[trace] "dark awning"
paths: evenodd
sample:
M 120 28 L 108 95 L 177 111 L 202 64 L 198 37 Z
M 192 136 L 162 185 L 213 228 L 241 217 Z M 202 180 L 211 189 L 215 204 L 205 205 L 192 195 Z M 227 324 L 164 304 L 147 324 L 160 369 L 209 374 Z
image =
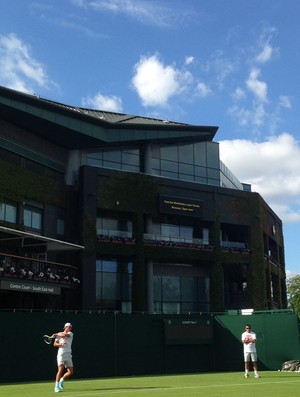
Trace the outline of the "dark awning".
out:
M 0 241 L 5 241 L 21 239 L 23 247 L 29 247 L 46 246 L 47 251 L 52 251 L 75 250 L 81 250 L 86 247 L 76 244 L 75 244 L 61 240 L 55 239 L 32 233 L 18 230 L 2 226 L 0 226 Z

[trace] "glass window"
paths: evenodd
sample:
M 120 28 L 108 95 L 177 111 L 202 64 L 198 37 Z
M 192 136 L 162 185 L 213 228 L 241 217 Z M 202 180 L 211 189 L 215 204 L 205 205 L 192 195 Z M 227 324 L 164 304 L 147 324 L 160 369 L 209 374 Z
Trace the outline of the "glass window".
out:
M 182 277 L 181 282 L 181 286 L 182 302 L 197 302 L 197 278 L 191 277 Z
M 183 239 L 187 239 L 189 240 L 193 238 L 193 227 L 183 226 L 181 226 L 180 229 L 180 237 L 185 238 Z
M 192 175 L 194 175 L 194 166 L 189 164 L 181 163 L 179 163 L 179 172 L 183 174 Z
M 122 166 L 122 170 L 125 171 L 138 173 L 140 169 L 139 170 L 139 166 L 129 165 L 131 164 L 124 164 L 123 162 Z
M 154 275 L 153 278 L 153 297 L 154 301 L 161 301 L 162 299 L 162 276 L 158 275 Z
M 120 148 L 114 150 L 112 149 L 100 150 L 96 152 L 89 152 L 87 155 L 87 164 L 98 167 L 109 168 L 113 169 L 124 170 L 134 172 L 139 172 L 140 168 L 140 158 L 139 149 Z
M 207 166 L 213 168 L 219 169 L 220 168 L 219 159 L 219 145 L 216 143 L 212 142 L 208 142 L 206 143 L 207 147 Z
M 101 160 L 103 159 L 103 155 L 102 151 L 98 152 L 91 152 L 89 153 L 89 157 L 90 159 Z
M 162 279 L 162 283 L 163 301 L 165 302 L 176 301 L 180 301 L 180 277 L 174 276 L 163 276 Z
M 103 260 L 102 263 L 102 269 L 100 269 L 104 272 L 117 273 L 118 267 L 118 265 L 116 261 L 110 260 Z
M 31 207 L 28 207 L 24 208 L 23 216 L 24 220 L 24 226 L 29 227 L 35 229 L 41 230 L 42 228 L 42 211 L 39 209 Z
M 108 310 L 127 310 L 131 306 L 132 284 L 132 262 L 120 261 L 113 259 L 98 259 L 96 262 L 96 290 L 97 308 L 105 308 Z
M 16 223 L 17 219 L 17 207 L 6 203 L 0 203 L 0 220 L 7 221 L 7 222 Z
M 192 143 L 188 145 L 183 145 L 179 146 L 179 162 L 182 163 L 192 164 L 194 163 L 194 159 L 193 152 L 194 152 Z
M 103 151 L 103 160 L 105 161 L 116 162 L 121 163 L 121 151 L 119 150 L 112 150 L 110 151 L 106 150 L 108 151 Z
M 197 277 L 198 270 L 197 265 L 193 266 L 189 266 L 188 274 L 184 275 L 182 270 L 177 265 L 173 267 L 171 263 L 166 266 L 162 264 L 157 264 L 156 271 L 161 272 L 163 267 L 163 274 L 155 274 L 153 277 L 153 294 L 155 313 L 172 313 L 181 313 L 209 311 L 210 303 L 209 277 Z M 168 275 L 166 272 L 173 273 Z M 175 275 L 177 272 L 178 276 Z
M 195 177 L 195 181 L 199 183 L 200 184 L 207 184 L 207 179 L 205 178 L 199 177 Z
M 161 146 L 159 151 L 156 147 L 152 147 L 152 157 L 151 162 L 153 175 L 159 175 L 166 178 L 183 180 L 206 184 L 221 185 L 220 174 L 219 145 L 213 142 L 200 142 L 192 144 L 180 144 L 172 146 Z M 211 170 L 212 175 L 207 175 L 208 171 L 208 166 Z
M 101 273 L 100 272 L 102 271 L 102 260 L 96 260 L 96 269 L 97 275 Z
M 163 313 L 168 314 L 175 314 L 173 313 L 179 314 L 181 312 L 180 303 L 178 302 L 163 302 Z
M 178 147 L 177 145 L 175 146 L 161 146 L 160 151 L 160 155 L 161 159 L 167 160 L 171 160 L 175 162 L 178 162 Z
M 208 178 L 218 180 L 220 179 L 220 173 L 218 169 L 216 169 L 208 168 L 207 171 Z
M 121 167 L 120 163 L 116 162 L 106 161 L 104 159 L 103 164 L 103 168 L 109 168 L 118 170 L 122 168 Z
M 103 273 L 102 276 L 102 299 L 105 300 L 119 300 L 121 291 L 120 290 L 119 279 L 119 275 L 114 273 Z
M 206 143 L 199 143 L 201 142 L 194 144 L 194 151 L 195 165 L 206 167 L 207 163 L 206 147 Z
M 157 171 L 160 167 L 160 160 L 156 158 L 152 158 L 151 162 L 153 169 L 157 169 Z
M 198 287 L 199 301 L 205 302 L 209 302 L 209 278 L 205 278 L 201 277 L 203 278 L 198 278 Z
M 109 218 L 100 218 L 100 217 L 96 219 L 96 223 L 97 235 L 115 236 L 123 237 L 132 238 L 132 221 L 127 219 Z
M 159 175 L 163 177 L 169 178 L 172 179 L 178 179 L 178 173 L 165 171 L 161 170 Z
M 207 182 L 205 182 L 209 185 L 218 186 L 220 186 L 220 184 L 219 180 L 213 179 L 207 179 Z
M 195 167 L 195 174 L 196 176 L 206 178 L 207 174 L 207 169 L 204 167 Z
M 128 164 L 134 166 L 139 166 L 139 154 L 138 150 L 135 150 L 131 151 L 124 151 L 122 154 L 122 163 L 124 164 Z
M 57 219 L 57 234 L 62 235 L 64 235 L 65 227 L 65 221 L 62 219 Z
M 178 171 L 178 163 L 173 161 L 165 160 L 161 160 L 161 169 L 165 171 L 173 172 L 177 173 Z
M 179 237 L 179 226 L 175 225 L 166 224 L 162 224 L 161 227 L 161 234 L 165 236 L 171 237 L 171 236 L 175 237 Z
M 185 174 L 180 173 L 178 174 L 178 178 L 179 180 L 188 181 L 195 181 L 195 179 L 194 175 Z

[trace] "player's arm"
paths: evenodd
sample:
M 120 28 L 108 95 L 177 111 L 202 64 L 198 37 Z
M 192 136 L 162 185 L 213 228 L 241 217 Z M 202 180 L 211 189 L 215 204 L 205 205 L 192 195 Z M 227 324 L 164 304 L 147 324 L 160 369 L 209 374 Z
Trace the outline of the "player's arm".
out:
M 57 338 L 66 338 L 70 337 L 70 333 L 60 332 L 56 333 L 55 332 L 52 336 L 52 337 Z
M 243 336 L 242 341 L 243 344 L 248 344 L 252 342 L 252 338 L 251 340 L 248 336 L 244 335 L 246 336 Z

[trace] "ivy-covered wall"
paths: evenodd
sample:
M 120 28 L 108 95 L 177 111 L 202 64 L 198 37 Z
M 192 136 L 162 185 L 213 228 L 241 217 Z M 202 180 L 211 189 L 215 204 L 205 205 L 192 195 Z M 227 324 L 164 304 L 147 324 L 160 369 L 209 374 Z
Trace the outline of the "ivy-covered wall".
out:
M 0 202 L 4 200 L 10 200 L 17 203 L 21 203 L 27 200 L 34 200 L 38 202 L 64 206 L 64 187 L 48 177 L 32 172 L 14 164 L 0 160 Z
M 264 238 L 264 216 L 266 210 L 264 202 L 258 194 L 211 187 L 195 186 L 194 191 L 190 186 L 188 190 L 172 181 L 169 185 L 157 178 L 142 174 L 122 173 L 115 171 L 96 170 L 91 167 L 83 167 L 84 184 L 83 226 L 83 232 L 88 248 L 90 240 L 91 254 L 94 249 L 94 256 L 89 259 L 93 267 L 97 257 L 127 257 L 134 263 L 133 272 L 133 285 L 132 310 L 141 312 L 147 310 L 146 277 L 146 264 L 148 260 L 160 262 L 180 263 L 186 261 L 188 256 L 188 261 L 210 269 L 211 311 L 222 312 L 226 309 L 224 273 L 226 267 L 235 265 L 240 266 L 245 265 L 248 270 L 247 283 L 249 306 L 259 310 L 268 309 L 268 296 L 270 284 L 266 278 L 266 272 Z M 210 225 L 210 240 L 211 250 L 184 249 L 180 247 L 152 246 L 144 245 L 143 237 L 147 217 L 159 219 L 158 207 L 159 195 L 163 194 L 202 199 L 204 204 L 205 212 L 203 219 Z M 133 234 L 135 239 L 132 244 L 116 244 L 112 242 L 95 242 L 95 218 L 100 214 L 115 217 L 127 217 L 133 221 Z M 241 225 L 249 231 L 248 242 L 251 251 L 246 254 L 232 253 L 221 248 L 220 233 L 225 224 Z M 280 300 L 280 307 L 284 308 L 284 302 Z M 281 286 L 279 281 L 276 285 Z

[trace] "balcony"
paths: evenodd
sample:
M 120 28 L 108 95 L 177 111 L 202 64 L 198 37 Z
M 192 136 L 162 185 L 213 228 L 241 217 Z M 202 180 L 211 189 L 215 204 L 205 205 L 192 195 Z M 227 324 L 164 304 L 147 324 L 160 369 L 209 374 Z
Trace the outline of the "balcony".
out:
M 213 246 L 209 245 L 208 241 L 203 239 L 191 238 L 179 237 L 167 235 L 161 235 L 149 233 L 144 233 L 144 245 L 149 246 L 154 246 L 167 247 L 176 248 L 195 249 L 209 251 L 213 251 Z
M 250 254 L 250 249 L 248 248 L 246 243 L 240 242 L 225 241 L 221 241 L 221 246 L 222 252 L 227 253 L 225 252 L 232 253 Z
M 67 287 L 74 287 L 80 284 L 80 281 L 77 277 L 77 268 L 73 267 L 74 266 L 49 261 L 42 259 L 32 258 L 27 256 L 25 257 L 3 252 L 0 252 L 0 278 L 3 280 L 7 279 L 21 280 L 26 283 L 39 282 L 63 285 Z
M 127 244 L 135 244 L 135 239 L 133 239 L 132 232 L 118 230 L 98 229 L 97 230 L 97 240 L 102 243 L 106 243 Z

